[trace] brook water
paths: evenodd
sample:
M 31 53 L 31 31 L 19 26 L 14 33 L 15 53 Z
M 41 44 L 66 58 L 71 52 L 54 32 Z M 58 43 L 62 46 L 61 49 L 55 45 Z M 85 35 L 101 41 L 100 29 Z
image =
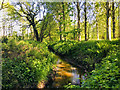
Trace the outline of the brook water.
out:
M 56 72 L 55 76 L 53 80 L 47 87 L 48 88 L 59 88 L 64 86 L 65 85 L 69 84 L 70 83 L 74 85 L 80 85 L 81 83 L 79 82 L 83 79 L 85 79 L 84 75 L 83 77 L 83 73 L 84 71 L 82 69 L 74 67 L 70 64 L 63 60 L 59 57 L 57 55 L 58 60 L 56 66 Z

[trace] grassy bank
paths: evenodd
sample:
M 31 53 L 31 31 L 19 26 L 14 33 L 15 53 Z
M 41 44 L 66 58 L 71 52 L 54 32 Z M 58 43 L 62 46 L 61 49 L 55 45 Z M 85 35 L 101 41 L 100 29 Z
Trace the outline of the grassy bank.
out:
M 62 41 L 56 42 L 50 45 L 49 48 L 50 48 L 55 52 L 68 60 L 75 62 L 76 65 L 79 65 L 77 64 L 84 66 L 88 71 L 90 70 L 91 72 L 87 72 L 87 75 L 86 80 L 85 80 L 83 85 L 81 86 L 84 88 L 97 88 L 101 87 L 108 88 L 120 88 L 120 54 L 120 42 L 117 40 L 111 41 L 107 41 L 103 40 L 97 41 L 93 40 L 95 41 L 89 41 L 85 42 L 85 41 L 80 42 L 70 41 Z
M 53 65 L 54 64 L 56 63 L 56 60 L 53 53 L 48 51 L 48 48 L 46 44 L 45 43 L 41 43 L 33 41 L 26 41 L 20 40 L 20 41 L 12 39 L 10 39 L 6 41 L 8 42 L 3 42 L 2 45 L 2 58 L 3 62 L 2 67 L 2 87 L 5 88 L 39 88 L 43 88 L 48 78 L 47 77 L 50 73 L 52 71 Z

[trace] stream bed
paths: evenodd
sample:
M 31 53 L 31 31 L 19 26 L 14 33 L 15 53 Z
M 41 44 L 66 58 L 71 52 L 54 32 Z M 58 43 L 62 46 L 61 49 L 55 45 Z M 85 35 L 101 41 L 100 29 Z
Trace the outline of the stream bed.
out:
M 70 83 L 73 85 L 81 85 L 81 80 L 86 78 L 83 76 L 84 72 L 83 74 L 84 71 L 82 69 L 74 67 L 70 64 L 67 62 L 63 60 L 58 56 L 57 57 L 58 59 L 55 70 L 55 75 L 53 81 L 49 83 L 51 84 L 47 85 L 47 88 L 61 88 L 65 85 L 68 85 Z

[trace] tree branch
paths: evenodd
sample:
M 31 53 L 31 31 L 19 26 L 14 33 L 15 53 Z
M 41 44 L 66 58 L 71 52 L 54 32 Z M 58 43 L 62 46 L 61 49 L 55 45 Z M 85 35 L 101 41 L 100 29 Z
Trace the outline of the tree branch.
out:
M 39 19 L 39 20 L 35 22 L 35 24 L 39 24 L 37 23 L 44 20 L 43 19 Z
M 4 0 L 3 0 L 1 4 L 1 6 L 0 10 L 4 9 L 3 8 Z
M 25 12 L 23 8 L 21 3 L 19 1 L 18 5 L 20 6 L 22 12 L 27 15 L 28 13 Z

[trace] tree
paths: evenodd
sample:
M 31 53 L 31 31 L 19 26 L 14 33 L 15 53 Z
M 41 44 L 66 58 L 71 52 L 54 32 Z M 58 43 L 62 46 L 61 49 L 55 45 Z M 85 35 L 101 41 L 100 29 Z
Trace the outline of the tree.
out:
M 8 8 L 9 4 L 9 2 L 4 1 L 6 0 L 1 0 L 0 3 L 0 11 L 6 8 Z
M 87 10 L 86 5 L 86 0 L 85 1 L 84 7 L 85 5 L 84 9 L 85 15 L 85 41 L 87 41 L 87 15 L 86 8 Z
M 3 36 L 5 36 L 5 31 L 6 31 L 5 27 L 6 21 L 5 19 L 2 19 L 2 26 L 3 32 Z
M 58 34 L 60 35 L 60 39 L 61 41 L 64 37 L 64 40 L 66 40 L 66 36 L 68 35 L 67 29 L 70 19 L 69 21 L 70 16 L 69 18 L 69 13 L 71 10 L 70 4 L 72 3 L 62 2 L 53 2 L 51 3 L 47 3 L 46 6 L 47 4 L 47 9 L 49 12 L 50 13 L 54 15 L 54 18 L 57 22 L 59 27 L 59 31 Z
M 108 21 L 109 19 L 109 10 L 110 12 L 109 4 L 108 0 L 107 0 L 106 5 L 106 30 L 107 34 L 106 32 L 107 35 L 106 39 L 109 40 L 109 27 L 108 29 L 109 25 Z
M 113 28 L 113 38 L 115 38 L 115 13 L 114 4 L 114 0 L 112 0 L 112 16 Z
M 49 2 L 51 3 L 46 3 L 47 9 L 50 13 L 51 11 L 55 18 L 55 20 L 57 20 L 59 28 L 59 33 L 60 37 L 59 35 L 61 41 L 62 39 L 62 35 L 63 37 L 62 32 L 62 8 L 61 10 L 62 6 L 62 2 Z
M 40 41 L 39 34 L 38 36 L 38 31 L 36 27 L 36 26 L 39 22 L 43 20 L 44 19 L 38 19 L 37 21 L 38 15 L 40 15 L 41 12 L 42 14 L 41 8 L 39 7 L 43 6 L 42 3 L 38 2 L 34 3 L 36 2 L 19 2 L 14 5 L 10 6 L 10 8 L 9 9 L 11 14 L 9 15 L 14 15 L 13 18 L 19 19 L 20 18 L 24 18 L 29 22 L 29 26 L 32 26 L 33 28 L 34 34 L 36 38 L 37 41 Z M 44 8 L 43 14 L 44 16 L 45 10 Z M 17 8 L 18 7 L 20 8 Z
M 120 1 L 118 4 L 118 21 L 119 33 L 119 40 L 120 38 Z
M 63 19 L 63 30 L 65 33 L 65 26 L 66 28 L 65 23 L 65 6 L 63 1 L 62 3 L 62 7 Z M 66 40 L 66 35 L 64 33 L 63 38 L 64 36 L 64 40 Z
M 75 24 L 76 20 L 75 21 L 76 13 L 74 11 L 74 27 L 73 36 L 75 41 L 76 39 L 76 28 Z
M 111 40 L 111 17 L 109 17 L 109 40 Z
M 77 9 L 77 13 L 78 25 L 78 29 L 77 27 L 78 31 L 78 41 L 81 41 L 81 37 L 80 30 L 80 7 L 79 3 L 81 3 L 77 1 L 76 7 Z
M 97 1 L 95 4 L 95 8 L 96 20 L 96 26 L 97 36 L 97 40 L 99 40 L 99 32 L 98 25 L 99 17 L 98 19 L 99 15 L 99 3 Z
M 97 36 L 97 40 L 99 40 L 99 35 L 98 24 L 98 16 L 96 14 L 96 26 Z
M 38 26 L 40 29 L 40 42 L 44 41 L 43 40 L 43 38 L 47 38 L 49 35 L 49 39 L 51 39 L 51 36 L 50 31 L 52 31 L 53 27 L 52 29 L 53 25 L 56 25 L 56 24 L 53 19 L 53 15 L 48 13 L 47 13 L 46 17 L 45 15 L 43 20 L 40 24 L 40 26 Z M 55 24 L 53 24 L 53 23 L 54 23 Z M 55 27 L 56 26 L 54 26 L 54 27 Z

